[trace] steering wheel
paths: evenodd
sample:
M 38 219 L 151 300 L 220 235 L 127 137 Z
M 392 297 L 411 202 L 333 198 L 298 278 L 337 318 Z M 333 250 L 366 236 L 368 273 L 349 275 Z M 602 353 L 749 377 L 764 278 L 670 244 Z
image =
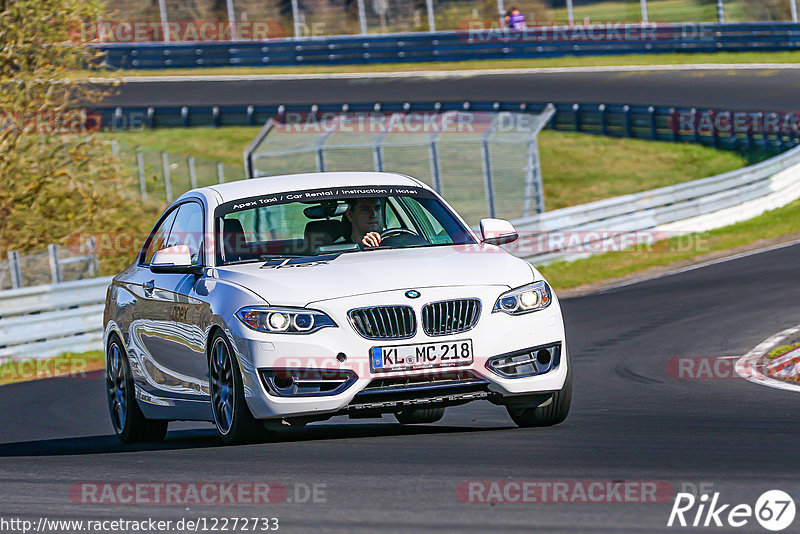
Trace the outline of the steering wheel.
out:
M 391 237 L 402 234 L 408 234 L 416 237 L 420 237 L 417 233 L 405 228 L 394 228 L 388 229 L 383 231 L 380 235 L 382 240 L 387 239 L 385 238 Z

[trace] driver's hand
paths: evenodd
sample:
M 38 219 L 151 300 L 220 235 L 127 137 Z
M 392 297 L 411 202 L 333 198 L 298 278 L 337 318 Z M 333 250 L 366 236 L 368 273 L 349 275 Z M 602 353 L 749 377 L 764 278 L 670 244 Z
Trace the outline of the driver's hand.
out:
M 362 245 L 369 247 L 378 247 L 381 242 L 381 235 L 377 232 L 368 232 L 362 240 Z

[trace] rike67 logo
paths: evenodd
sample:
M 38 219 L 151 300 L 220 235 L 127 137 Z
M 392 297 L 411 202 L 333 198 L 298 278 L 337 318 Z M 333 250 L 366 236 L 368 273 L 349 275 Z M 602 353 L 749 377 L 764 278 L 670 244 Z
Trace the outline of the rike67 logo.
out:
M 719 527 L 738 528 L 748 525 L 754 518 L 762 528 L 772 531 L 781 531 L 790 526 L 794 520 L 796 512 L 795 504 L 791 496 L 780 490 L 769 490 L 762 494 L 756 501 L 754 506 L 747 504 L 730 504 L 720 502 L 720 492 L 715 492 L 710 497 L 706 492 L 698 497 L 690 493 L 677 493 L 668 521 L 666 526 L 695 527 Z

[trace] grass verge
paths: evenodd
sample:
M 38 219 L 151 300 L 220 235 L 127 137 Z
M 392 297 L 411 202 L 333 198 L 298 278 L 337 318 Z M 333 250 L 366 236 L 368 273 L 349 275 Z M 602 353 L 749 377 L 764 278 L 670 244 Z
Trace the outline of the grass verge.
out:
M 767 358 L 774 359 L 779 357 L 787 353 L 800 347 L 800 343 L 793 343 L 795 344 L 782 345 L 777 347 L 773 349 L 767 354 Z
M 311 65 L 299 66 L 186 68 L 106 71 L 80 71 L 74 73 L 74 77 L 81 79 L 96 77 L 171 76 L 289 74 L 360 73 L 447 71 L 502 69 L 573 67 L 708 64 L 737 64 L 774 63 L 791 64 L 800 62 L 800 51 L 784 52 L 740 52 L 636 54 L 613 56 L 570 56 L 551 58 L 505 59 L 463 61 L 420 62 L 355 65 Z
M 79 378 L 86 378 L 88 373 L 99 370 L 104 369 L 105 361 L 103 351 L 91 351 L 83 353 L 67 353 L 47 359 L 28 359 L 12 361 L 8 361 L 0 365 L 0 385 L 3 385 L 46 378 L 62 377 Z

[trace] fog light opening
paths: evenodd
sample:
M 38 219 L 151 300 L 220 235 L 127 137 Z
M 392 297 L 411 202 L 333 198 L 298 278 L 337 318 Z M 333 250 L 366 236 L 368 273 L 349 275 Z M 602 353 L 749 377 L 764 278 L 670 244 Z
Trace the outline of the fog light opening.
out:
M 538 364 L 542 366 L 547 366 L 551 363 L 552 359 L 551 355 L 549 350 L 545 349 L 540 349 L 536 354 L 536 359 Z

